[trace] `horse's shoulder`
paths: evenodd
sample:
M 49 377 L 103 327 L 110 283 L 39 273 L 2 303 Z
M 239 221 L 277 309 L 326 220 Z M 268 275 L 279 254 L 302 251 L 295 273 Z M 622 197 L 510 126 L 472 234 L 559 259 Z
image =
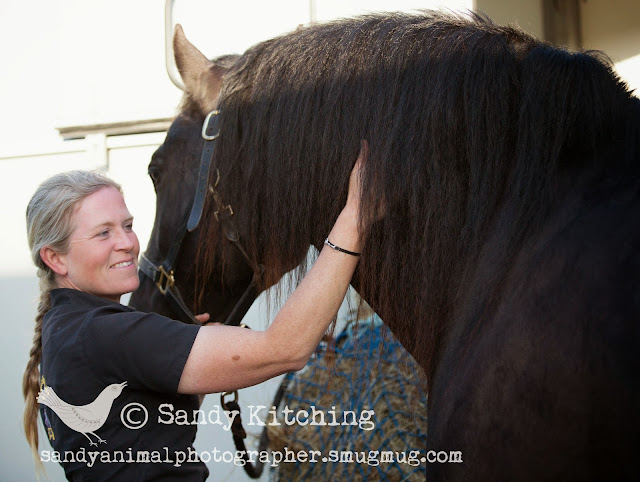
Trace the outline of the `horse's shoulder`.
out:
M 511 268 L 497 297 L 482 310 L 460 310 L 461 314 L 475 313 L 474 319 L 456 320 L 465 327 L 448 340 L 434 378 L 430 395 L 430 443 L 433 449 L 462 450 L 464 459 L 488 470 L 486 474 L 476 474 L 481 480 L 508 474 L 516 480 L 541 480 L 550 474 L 563 478 L 566 467 L 588 467 L 581 462 L 597 456 L 593 451 L 602 450 L 609 458 L 601 463 L 593 459 L 593 470 L 603 476 L 616 462 L 624 473 L 624 458 L 631 455 L 628 450 L 620 450 L 620 444 L 631 447 L 638 443 L 640 391 L 640 359 L 637 355 L 640 335 L 640 183 L 630 183 L 608 195 L 593 193 L 520 254 Z M 445 472 L 456 473 L 457 467 L 447 467 Z M 618 446 L 618 453 L 612 454 L 606 451 Z M 497 470 L 508 459 L 510 466 Z M 576 440 L 586 441 L 584 445 L 576 447 Z M 546 466 L 539 465 L 539 460 L 546 460 Z
M 638 313 L 640 309 L 638 294 L 640 285 L 640 180 L 608 187 L 584 197 L 580 207 L 547 238 L 542 238 L 524 259 L 521 272 L 513 277 L 519 288 L 516 292 L 518 306 L 522 302 L 529 306 L 532 314 L 548 320 L 561 320 L 564 313 L 567 322 L 587 329 L 597 329 L 597 320 L 613 323 L 623 322 L 619 317 Z
M 506 280 L 495 315 L 496 327 L 511 327 L 513 336 L 552 353 L 551 349 L 566 352 L 566 363 L 579 369 L 581 363 L 603 356 L 619 358 L 631 353 L 640 343 L 640 180 L 609 185 L 583 196 L 577 208 L 551 231 L 538 239 L 531 249 L 524 252 Z M 640 371 L 640 358 L 635 357 L 635 365 Z

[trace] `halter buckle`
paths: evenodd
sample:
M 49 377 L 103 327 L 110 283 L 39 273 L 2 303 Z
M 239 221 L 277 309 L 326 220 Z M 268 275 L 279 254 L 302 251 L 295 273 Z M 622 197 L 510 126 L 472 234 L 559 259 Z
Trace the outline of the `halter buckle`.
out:
M 216 139 L 219 135 L 218 119 L 217 116 L 220 112 L 219 110 L 213 110 L 207 115 L 203 123 L 202 130 L 201 134 L 203 139 L 209 141 Z M 213 135 L 208 134 L 209 126 L 211 120 L 213 120 L 212 127 L 214 131 Z
M 224 215 L 224 220 L 229 219 L 234 214 L 231 205 L 225 205 L 227 206 L 222 205 L 224 206 L 220 206 L 220 209 L 214 212 L 214 216 L 217 222 L 221 222 L 222 215 L 223 217 Z M 229 213 L 225 215 L 225 211 Z
M 158 289 L 162 295 L 165 295 L 168 289 L 172 288 L 175 284 L 174 271 L 170 270 L 168 273 L 162 265 L 161 265 L 158 270 L 160 274 L 160 276 L 156 283 Z

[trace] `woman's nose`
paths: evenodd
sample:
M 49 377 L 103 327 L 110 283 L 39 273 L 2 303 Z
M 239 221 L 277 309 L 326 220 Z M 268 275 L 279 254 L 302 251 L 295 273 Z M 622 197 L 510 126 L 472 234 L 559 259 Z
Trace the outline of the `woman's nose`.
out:
M 134 243 L 133 236 L 136 236 L 131 232 L 123 229 L 118 230 L 117 238 L 115 246 L 115 249 L 120 250 L 124 250 L 129 251 L 134 247 Z

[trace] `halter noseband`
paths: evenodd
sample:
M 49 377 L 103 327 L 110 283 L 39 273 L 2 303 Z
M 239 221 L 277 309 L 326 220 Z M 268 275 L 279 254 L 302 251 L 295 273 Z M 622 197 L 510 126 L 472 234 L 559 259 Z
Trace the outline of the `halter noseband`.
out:
M 216 180 L 213 186 L 209 186 L 209 173 L 214 150 L 214 142 L 219 136 L 219 110 L 214 110 L 207 115 L 202 125 L 202 135 L 204 142 L 200 163 L 198 178 L 198 183 L 189 216 L 181 226 L 172 244 L 168 255 L 162 263 L 156 265 L 146 257 L 146 253 L 142 254 L 139 264 L 139 274 L 141 281 L 145 275 L 154 282 L 158 290 L 167 300 L 174 310 L 179 320 L 187 323 L 198 324 L 192 312 L 186 305 L 175 282 L 175 262 L 185 236 L 187 232 L 193 232 L 199 224 L 204 206 L 207 190 L 211 193 L 215 206 L 214 218 L 220 225 L 228 240 L 236 246 L 254 272 L 252 280 L 223 324 L 238 326 L 258 294 L 257 286 L 264 270 L 263 265 L 255 266 L 240 243 L 238 231 L 233 219 L 233 208 L 229 205 L 224 205 L 220 195 L 216 189 L 220 181 L 219 171 L 216 167 Z

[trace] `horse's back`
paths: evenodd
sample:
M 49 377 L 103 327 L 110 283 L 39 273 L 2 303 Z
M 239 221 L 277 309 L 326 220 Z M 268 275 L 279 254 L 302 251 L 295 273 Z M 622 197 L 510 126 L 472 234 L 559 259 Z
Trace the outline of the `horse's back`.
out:
M 430 392 L 429 450 L 462 452 L 462 463 L 429 464 L 428 480 L 636 480 L 640 471 L 637 455 L 640 448 L 640 248 L 640 180 L 631 178 L 606 187 L 606 182 L 577 201 L 578 207 L 547 229 L 516 257 L 498 294 L 482 306 L 460 310 L 456 328 L 446 341 Z M 467 298 L 466 305 L 478 302 Z

